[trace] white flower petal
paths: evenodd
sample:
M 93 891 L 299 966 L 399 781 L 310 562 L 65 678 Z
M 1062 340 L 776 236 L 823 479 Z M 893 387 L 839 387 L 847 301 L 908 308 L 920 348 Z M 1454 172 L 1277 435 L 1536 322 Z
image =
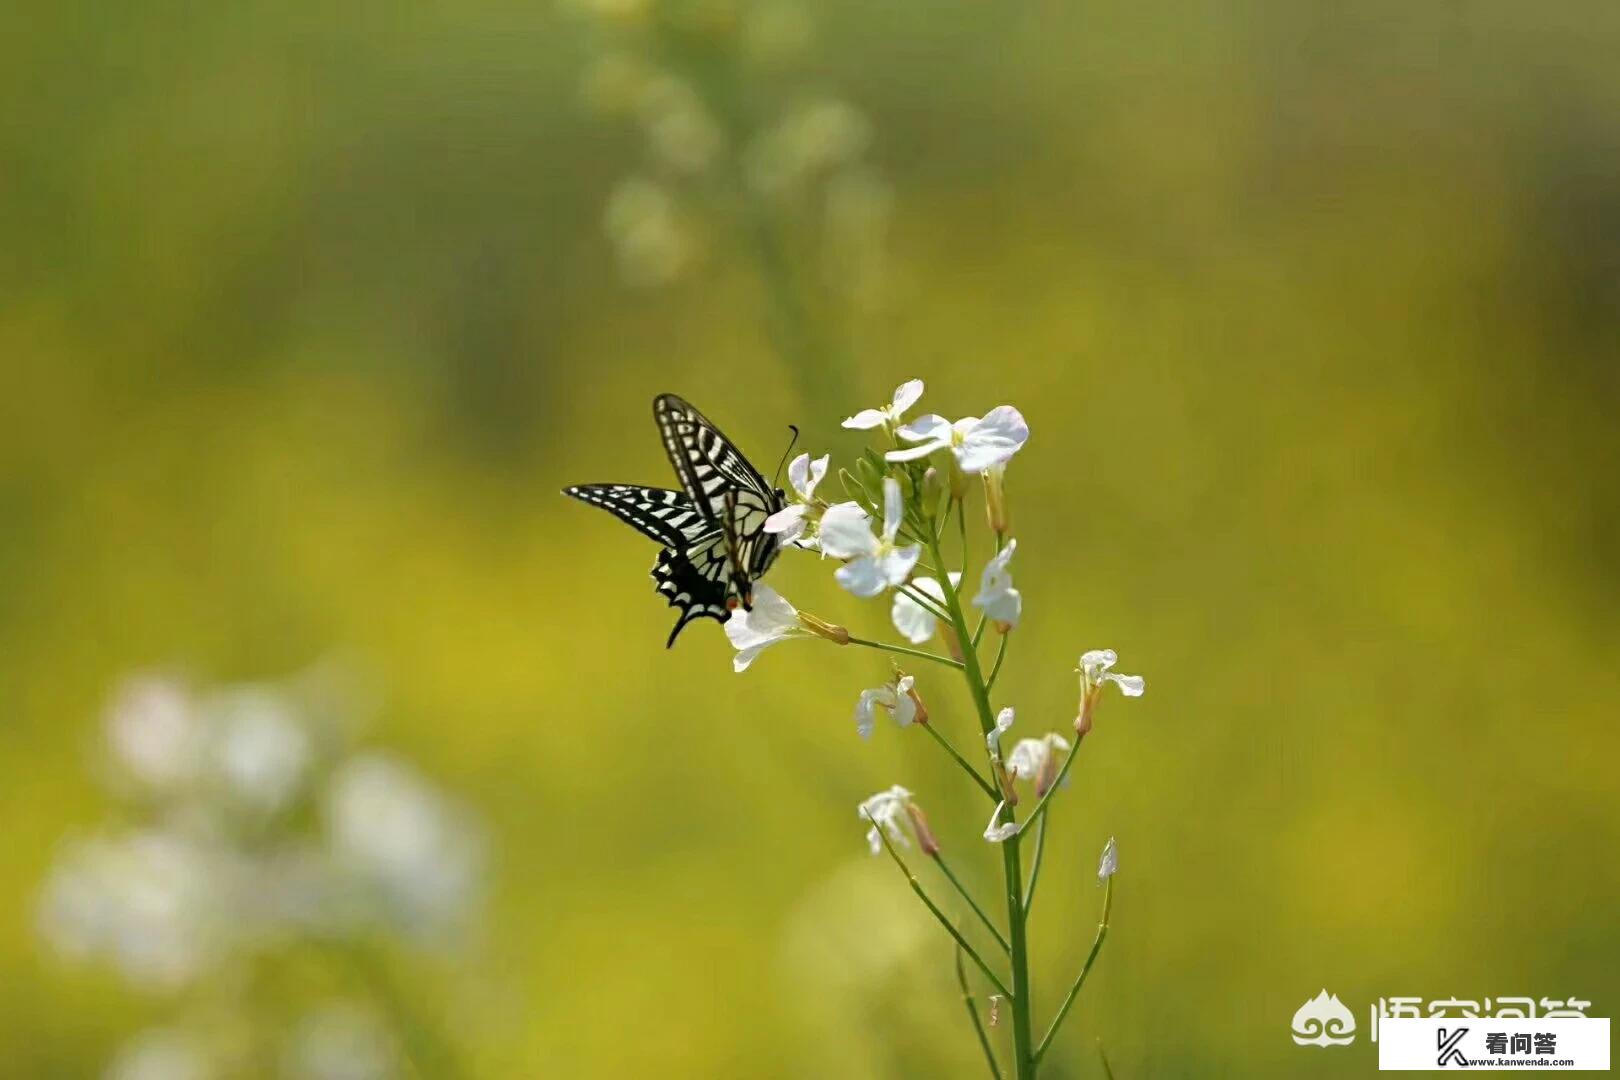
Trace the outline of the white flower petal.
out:
M 1018 822 L 1001 823 L 999 819 L 1005 807 L 1005 801 L 999 803 L 993 812 L 983 836 L 986 840 L 993 843 L 1003 842 L 1019 832 L 1020 826 Z
M 896 435 L 908 442 L 928 442 L 946 446 L 951 444 L 953 427 L 950 421 L 936 414 L 927 414 L 897 429 Z
M 924 644 L 932 638 L 937 628 L 937 618 L 925 608 L 903 592 L 896 592 L 891 611 L 891 618 L 896 629 L 906 640 L 917 645 Z M 927 578 L 919 578 L 912 584 L 920 586 L 924 581 L 933 581 Z
M 1116 874 L 1118 869 L 1117 846 L 1114 838 L 1110 837 L 1103 850 L 1099 863 L 1098 874 L 1100 884 Z
M 1109 648 L 1101 650 L 1090 650 L 1082 654 L 1079 661 L 1081 669 L 1094 679 L 1100 677 L 1101 673 L 1106 671 L 1117 662 L 1117 653 Z
M 803 531 L 807 507 L 802 504 L 793 504 L 767 517 L 763 527 L 765 533 L 778 534 L 792 534 L 781 541 L 784 545 L 789 542 Z
M 739 650 L 733 659 L 734 672 L 740 673 L 747 669 L 763 650 L 780 639 L 772 639 Z
M 957 451 L 959 467 L 966 473 L 978 473 L 1009 460 L 1027 440 L 1029 431 L 1023 417 L 1015 407 L 1003 405 L 994 409 L 967 430 Z
M 855 719 L 857 732 L 863 738 L 869 738 L 874 730 L 875 722 L 875 708 L 884 692 L 884 689 L 868 689 L 861 691 L 855 709 Z
M 835 577 L 840 585 L 855 596 L 867 598 L 879 595 L 888 585 L 881 561 L 875 556 L 863 556 L 847 563 L 835 572 Z
M 903 688 L 896 691 L 894 704 L 891 710 L 894 719 L 898 726 L 903 728 L 912 724 L 916 715 L 916 704 L 909 694 Z
M 995 754 L 1000 736 L 1010 729 L 1014 722 L 1015 712 L 1012 707 L 1004 707 L 997 715 L 994 726 L 986 736 L 987 747 Z
M 1103 676 L 1104 680 L 1115 682 L 1126 697 L 1141 697 L 1145 691 L 1145 681 L 1143 677 L 1138 675 L 1123 675 L 1110 673 Z
M 872 554 L 879 550 L 879 542 L 871 530 L 871 519 L 864 509 L 854 502 L 843 502 L 830 507 L 823 515 L 818 532 L 821 550 L 827 555 L 836 558 L 848 558 Z
M 904 583 L 920 559 L 921 549 L 920 545 L 912 545 L 907 547 L 891 550 L 878 557 L 881 573 L 888 586 L 897 586 Z
M 893 477 L 886 477 L 883 482 L 884 492 L 884 518 L 882 540 L 892 542 L 903 522 L 904 514 L 904 498 L 899 482 Z
M 804 488 L 809 484 L 810 470 L 810 455 L 806 453 L 801 453 L 790 462 L 787 470 L 790 487 L 797 494 L 804 498 L 809 497 Z
M 814 492 L 827 473 L 829 468 L 830 455 L 824 455 L 810 463 L 808 482 L 801 488 L 795 487 L 804 500 L 808 501 L 813 498 Z
M 893 415 L 897 417 L 917 402 L 924 392 L 924 382 L 918 378 L 906 382 L 897 387 L 893 395 L 891 409 Z
M 863 430 L 868 430 L 880 427 L 886 421 L 886 415 L 883 411 L 876 409 L 864 409 L 853 416 L 845 419 L 841 426 L 846 429 Z
M 949 446 L 949 442 L 937 441 L 931 441 L 916 446 L 890 451 L 885 454 L 885 460 L 892 462 L 903 462 L 922 459 L 938 450 Z

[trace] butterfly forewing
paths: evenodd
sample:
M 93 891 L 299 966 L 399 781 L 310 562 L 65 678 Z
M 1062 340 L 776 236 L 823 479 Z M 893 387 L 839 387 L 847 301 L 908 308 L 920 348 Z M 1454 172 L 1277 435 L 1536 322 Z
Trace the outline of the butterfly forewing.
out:
M 668 457 L 688 495 L 699 509 L 712 518 L 718 518 L 725 508 L 727 493 L 733 490 L 754 495 L 758 505 L 764 506 L 775 499 L 775 491 L 720 430 L 687 402 L 675 395 L 665 394 L 655 398 L 654 411 Z
M 679 491 L 628 484 L 589 484 L 567 487 L 563 493 L 609 512 L 650 538 L 667 546 L 680 548 L 695 538 L 715 530 L 714 522 L 699 512 L 686 495 Z

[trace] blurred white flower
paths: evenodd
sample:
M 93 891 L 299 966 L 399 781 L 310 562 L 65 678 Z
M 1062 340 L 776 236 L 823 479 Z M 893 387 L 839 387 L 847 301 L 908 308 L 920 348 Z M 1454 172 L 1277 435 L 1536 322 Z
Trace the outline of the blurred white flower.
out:
M 811 102 L 793 109 L 772 127 L 758 135 L 746 151 L 744 166 L 748 182 L 759 194 L 774 197 L 790 194 L 818 176 L 857 159 L 865 150 L 871 138 L 870 124 L 862 113 L 848 102 L 832 99 Z
M 938 619 L 932 612 L 903 592 L 896 592 L 890 613 L 893 623 L 899 633 L 913 644 L 924 644 L 932 638 L 938 627 Z M 925 576 L 913 579 L 911 584 L 914 588 L 943 605 L 945 601 L 943 588 L 937 579 Z M 961 574 L 952 570 L 949 575 L 953 589 L 960 583 Z
M 862 690 L 855 709 L 856 729 L 861 737 L 868 738 L 872 734 L 875 723 L 875 710 L 880 707 L 889 711 L 898 726 L 903 727 L 909 726 L 917 717 L 917 706 L 912 694 L 915 680 L 911 675 L 904 675 L 881 687 Z
M 167 1028 L 154 1028 L 140 1033 L 126 1043 L 118 1052 L 104 1074 L 105 1080 L 207 1080 L 216 1075 L 208 1054 L 200 1047 L 195 1039 L 181 1031 Z
M 208 709 L 215 728 L 211 748 L 215 766 L 234 797 L 263 812 L 274 812 L 284 807 L 300 786 L 313 753 L 309 735 L 288 703 L 275 693 L 256 687 L 228 693 L 211 702 Z
M 147 829 L 117 837 L 98 837 L 71 843 L 61 852 L 44 887 L 39 914 L 41 934 L 61 954 L 79 960 L 104 959 L 112 963 L 129 983 L 169 991 L 185 985 L 214 963 L 225 947 L 229 936 L 242 929 L 236 918 L 236 869 L 225 857 L 170 833 Z
M 986 565 L 982 573 L 980 589 L 970 602 L 977 607 L 1003 631 L 1017 625 L 1021 615 L 1021 594 L 1013 585 L 1008 567 L 1016 548 L 1016 539 L 1009 539 L 1006 544 Z
M 999 738 L 1010 729 L 1015 719 L 1015 710 L 1009 706 L 1000 710 L 990 731 L 986 735 L 987 748 L 995 759 L 1000 760 L 999 743 Z
M 1032 780 L 1038 797 L 1046 794 L 1056 777 L 1058 769 L 1058 752 L 1068 752 L 1071 748 L 1070 743 L 1057 733 L 1050 733 L 1038 739 L 1022 739 L 1014 747 L 1007 759 L 1007 770 L 1015 779 Z
M 828 470 L 829 454 L 812 461 L 807 452 L 794 458 L 788 469 L 789 482 L 794 498 L 786 507 L 767 518 L 763 530 L 778 535 L 782 546 L 795 542 L 806 531 L 807 517 L 815 507 L 814 492 Z
M 433 936 L 455 928 L 464 919 L 479 885 L 481 856 L 480 840 L 465 812 L 403 762 L 379 753 L 359 754 L 342 765 L 332 777 L 326 803 L 326 824 L 329 844 L 336 858 L 373 891 L 389 920 L 407 932 Z
M 659 75 L 648 80 L 642 89 L 640 108 L 642 122 L 655 155 L 678 173 L 697 174 L 706 170 L 723 149 L 725 141 L 721 130 L 689 83 L 668 75 Z
M 619 182 L 610 196 L 604 214 L 604 226 L 616 249 L 622 274 L 630 285 L 648 287 L 666 284 L 678 276 L 694 258 L 694 244 L 678 217 L 673 196 L 662 186 L 646 178 L 632 177 Z
M 387 1080 L 399 1074 L 399 1056 L 392 1032 L 376 1011 L 358 1003 L 333 1001 L 320 1007 L 302 1019 L 293 1033 L 286 1054 L 286 1075 L 302 1080 Z
M 983 835 L 986 840 L 993 843 L 1001 843 L 1020 832 L 1021 824 L 1015 821 L 1003 823 L 999 820 L 1006 807 L 1006 801 L 998 803 L 990 818 Z
M 754 583 L 752 610 L 734 610 L 724 625 L 726 635 L 737 652 L 733 659 L 734 672 L 743 672 L 767 647 L 792 638 L 817 636 L 800 620 L 800 613 L 771 587 L 762 583 Z
M 1098 876 L 1100 884 L 1117 873 L 1118 864 L 1116 843 L 1114 838 L 1110 837 L 1104 848 L 1099 861 Z
M 1076 670 L 1081 673 L 1082 693 L 1094 693 L 1106 682 L 1113 682 L 1118 686 L 1122 694 L 1128 697 L 1140 697 L 1145 691 L 1145 679 L 1139 675 L 1124 675 L 1111 672 L 1111 668 L 1117 661 L 1117 654 L 1112 650 L 1089 650 L 1081 656 Z
M 953 423 L 936 414 L 926 415 L 898 429 L 897 437 L 919 445 L 887 452 L 887 460 L 899 462 L 919 459 L 941 449 L 950 449 L 962 473 L 978 474 L 992 467 L 1005 464 L 1027 441 L 1029 430 L 1021 413 L 1015 407 L 1004 405 L 993 409 L 982 418 L 966 417 Z
M 913 379 L 902 384 L 895 390 L 890 404 L 880 408 L 863 410 L 844 420 L 841 426 L 847 429 L 868 430 L 885 426 L 893 426 L 898 424 L 906 411 L 920 399 L 924 390 L 924 382 L 919 379 Z
M 109 746 L 121 771 L 154 794 L 166 794 L 195 780 L 202 765 L 205 743 L 203 727 L 189 693 L 176 681 L 157 676 L 145 675 L 128 679 L 120 688 L 106 714 L 105 728 Z
M 836 580 L 849 592 L 860 597 L 876 596 L 888 588 L 905 582 L 921 556 L 921 545 L 896 546 L 895 540 L 903 520 L 904 506 L 900 485 L 892 476 L 884 479 L 885 509 L 882 537 L 873 535 L 867 513 L 855 503 L 839 504 L 830 508 L 823 517 L 820 530 L 820 546 L 825 554 L 850 560 L 835 573 Z

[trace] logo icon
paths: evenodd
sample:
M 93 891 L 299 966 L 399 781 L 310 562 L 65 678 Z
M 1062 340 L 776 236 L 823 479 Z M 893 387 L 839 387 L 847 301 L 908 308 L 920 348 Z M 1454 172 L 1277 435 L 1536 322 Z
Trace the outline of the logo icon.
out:
M 1458 1049 L 1458 1045 L 1469 1029 L 1465 1027 L 1449 1030 L 1438 1027 L 1436 1040 L 1439 1053 L 1437 1066 L 1446 1066 L 1453 1063 L 1466 1067 L 1470 1064 L 1468 1058 Z
M 1324 988 L 1317 996 L 1307 1001 L 1295 1012 L 1292 1023 L 1292 1035 L 1296 1044 L 1321 1046 L 1348 1045 L 1354 1041 L 1356 1025 L 1354 1017 L 1348 1008 L 1342 1004 L 1336 995 L 1330 995 Z

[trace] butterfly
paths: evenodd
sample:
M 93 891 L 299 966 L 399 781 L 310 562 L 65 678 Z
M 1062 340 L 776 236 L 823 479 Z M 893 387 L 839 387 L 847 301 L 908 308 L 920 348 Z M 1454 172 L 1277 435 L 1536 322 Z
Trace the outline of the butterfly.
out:
M 694 620 L 707 617 L 725 623 L 738 605 L 751 611 L 753 585 L 770 567 L 781 550 L 778 536 L 764 531 L 766 520 L 785 506 L 785 492 L 769 483 L 722 432 L 686 401 L 670 393 L 654 398 L 654 415 L 667 455 L 681 484 L 681 491 L 630 484 L 589 484 L 566 487 L 563 493 L 607 511 L 663 546 L 651 571 L 656 590 L 681 612 L 665 646 L 672 647 L 683 628 Z

